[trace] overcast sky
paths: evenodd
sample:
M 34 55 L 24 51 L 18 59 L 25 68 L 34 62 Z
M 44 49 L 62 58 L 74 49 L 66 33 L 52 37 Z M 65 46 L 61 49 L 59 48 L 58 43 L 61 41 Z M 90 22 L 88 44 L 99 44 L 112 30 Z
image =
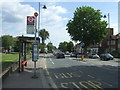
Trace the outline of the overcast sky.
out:
M 110 14 L 110 24 L 111 28 L 114 28 L 114 34 L 117 34 L 118 32 L 118 4 L 117 0 L 110 2 L 74 2 L 71 0 L 71 2 L 41 2 L 41 6 L 40 11 L 41 11 L 40 16 L 40 29 L 41 29 L 45 28 L 50 34 L 50 38 L 45 42 L 47 43 L 51 41 L 55 46 L 58 46 L 60 42 L 66 41 L 70 41 L 70 37 L 66 30 L 66 25 L 69 19 L 70 20 L 73 16 L 73 14 L 77 7 L 86 6 L 90 6 L 97 10 L 98 9 L 100 9 L 103 15 L 105 14 L 106 16 L 109 12 Z M 29 16 L 33 16 L 36 11 L 38 12 L 38 2 L 26 2 L 23 0 L 21 0 L 25 2 L 23 2 L 16 0 L 14 1 L 16 2 L 0 2 L 0 17 L 2 21 L 0 23 L 3 23 L 1 24 L 0 25 L 0 31 L 2 31 L 1 35 L 5 35 L 20 36 L 22 35 L 27 36 L 33 36 L 35 35 L 26 34 L 26 17 Z M 45 5 L 47 6 L 47 9 L 42 9 L 42 6 Z M 107 18 L 103 20 L 106 20 L 107 22 Z M 33 0 L 29 0 L 31 1 Z

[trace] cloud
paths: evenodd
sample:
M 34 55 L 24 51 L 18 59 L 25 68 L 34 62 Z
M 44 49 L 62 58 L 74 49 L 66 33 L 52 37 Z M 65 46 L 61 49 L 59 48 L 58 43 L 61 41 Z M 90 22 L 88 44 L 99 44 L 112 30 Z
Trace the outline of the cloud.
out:
M 26 34 L 26 17 L 29 16 L 33 16 L 34 12 L 36 12 L 36 10 L 34 8 L 27 4 L 22 4 L 19 2 L 2 2 L 2 7 L 1 12 L 2 10 L 2 15 L 1 14 L 0 17 L 2 16 L 2 20 L 3 25 L 2 26 L 2 33 L 3 35 L 7 34 L 8 36 L 8 34 L 14 36 L 22 35 L 22 34 L 26 36 L 35 36 L 33 35 Z M 57 46 L 60 42 L 64 41 L 69 40 L 69 36 L 65 29 L 66 24 L 65 22 L 69 19 L 63 16 L 63 15 L 67 13 L 67 10 L 64 8 L 60 6 L 56 6 L 51 4 L 48 4 L 47 9 L 45 10 L 41 8 L 40 17 L 40 29 L 41 29 L 45 28 L 50 34 L 50 39 L 53 44 Z M 49 41 L 48 39 L 46 42 Z
M 63 15 L 67 13 L 68 13 L 66 9 L 60 6 L 57 6 L 51 5 L 46 7 L 48 8 L 45 10 L 42 9 L 41 12 L 41 21 L 40 19 L 41 23 L 40 21 L 41 26 L 39 27 L 44 28 L 50 33 L 50 40 L 45 41 L 48 42 L 51 40 L 56 46 L 58 46 L 60 42 L 67 41 L 69 41 L 69 37 L 70 38 L 66 30 L 66 23 L 68 20 L 69 19 L 63 16 L 62 17 L 62 13 Z
M 115 35 L 119 33 L 118 28 L 118 23 L 114 23 L 110 26 L 113 28 L 114 28 L 114 33 L 113 34 Z
M 33 15 L 33 14 L 35 11 L 36 10 L 29 5 L 23 5 L 18 2 L 14 2 L 13 4 L 13 2 L 9 2 L 9 4 L 7 1 L 6 3 L 2 3 L 2 12 L 3 12 L 2 16 L 3 22 L 10 22 L 8 23 L 12 22 L 10 23 L 19 22 L 23 21 L 25 16 L 29 15 Z

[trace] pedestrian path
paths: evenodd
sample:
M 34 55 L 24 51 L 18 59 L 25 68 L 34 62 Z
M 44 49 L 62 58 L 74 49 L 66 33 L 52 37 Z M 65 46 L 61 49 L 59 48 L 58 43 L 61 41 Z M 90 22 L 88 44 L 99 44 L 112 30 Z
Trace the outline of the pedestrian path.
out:
M 31 77 L 34 75 L 34 62 L 32 60 L 28 60 L 27 65 L 27 67 L 25 67 L 24 71 L 19 73 L 18 71 L 11 73 L 7 79 L 2 83 L 2 88 L 50 88 L 50 87 L 47 82 L 45 78 L 43 70 L 41 66 L 41 59 L 39 59 L 36 64 L 36 76 L 39 77 L 35 79 Z

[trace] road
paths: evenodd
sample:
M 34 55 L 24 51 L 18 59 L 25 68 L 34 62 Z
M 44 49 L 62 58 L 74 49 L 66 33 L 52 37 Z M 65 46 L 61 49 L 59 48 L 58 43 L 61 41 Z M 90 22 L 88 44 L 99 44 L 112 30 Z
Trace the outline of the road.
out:
M 65 57 L 65 59 L 57 59 L 51 54 L 52 55 L 47 55 L 45 59 L 46 64 L 45 67 L 47 68 L 47 72 L 49 72 L 49 74 L 53 81 L 57 87 L 58 88 L 80 88 L 78 89 L 82 90 L 82 88 L 87 88 L 85 89 L 92 88 L 100 88 L 98 89 L 103 90 L 105 88 L 117 88 L 118 86 L 118 69 L 117 67 L 109 66 L 101 66 L 90 64 L 88 64 L 82 61 L 78 61 L 74 59 L 76 58 L 72 58 L 68 56 Z

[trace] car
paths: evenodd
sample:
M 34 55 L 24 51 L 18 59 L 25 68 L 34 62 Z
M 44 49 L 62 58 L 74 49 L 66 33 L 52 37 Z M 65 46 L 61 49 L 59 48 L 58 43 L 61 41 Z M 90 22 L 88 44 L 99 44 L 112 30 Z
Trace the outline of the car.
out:
M 77 57 L 77 52 L 71 52 L 70 55 L 70 57 Z
M 70 54 L 67 50 L 65 54 L 68 55 Z
M 57 52 L 55 56 L 57 57 L 55 58 L 65 58 L 65 54 L 62 52 Z
M 107 53 L 103 54 L 100 55 L 100 60 L 113 60 L 114 58 L 111 54 Z
M 89 58 L 93 58 L 94 59 L 99 58 L 99 55 L 95 54 L 93 54 L 89 56 Z

